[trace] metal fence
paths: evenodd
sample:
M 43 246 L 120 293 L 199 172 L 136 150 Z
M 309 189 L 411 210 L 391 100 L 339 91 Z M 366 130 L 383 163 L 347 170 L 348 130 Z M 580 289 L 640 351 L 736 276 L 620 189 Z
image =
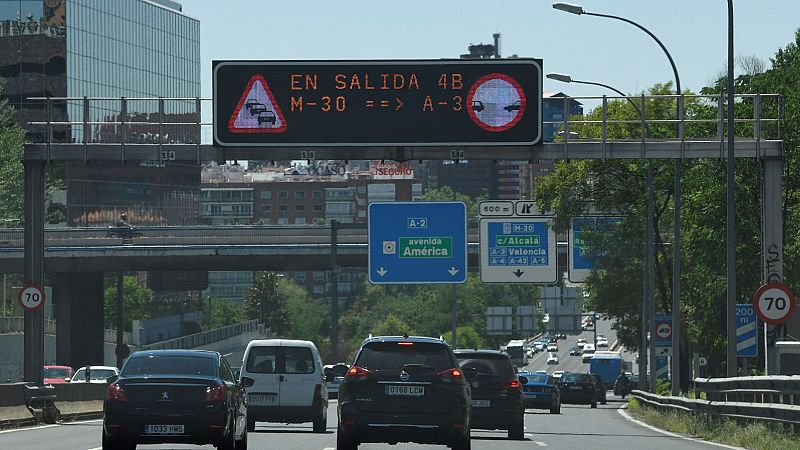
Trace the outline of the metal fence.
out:
M 24 333 L 24 317 L 4 317 L 0 319 L 0 334 Z M 55 335 L 57 325 L 55 320 L 45 320 L 45 334 L 51 335 Z M 104 329 L 104 342 L 115 343 L 116 341 L 116 329 Z M 131 332 L 123 332 L 123 342 L 127 344 L 132 343 L 132 337 Z
M 196 348 L 211 343 L 216 342 L 246 333 L 256 333 L 266 339 L 273 337 L 271 330 L 267 328 L 256 319 L 250 321 L 190 335 L 164 341 L 148 345 L 142 346 L 140 350 L 181 349 L 185 349 Z
M 739 421 L 777 423 L 792 425 L 796 430 L 800 429 L 800 376 L 760 376 L 752 377 L 695 379 L 696 395 L 705 394 L 706 399 L 698 398 L 692 399 L 683 397 L 661 396 L 637 390 L 631 393 L 641 404 L 661 410 L 679 411 L 697 414 L 701 413 L 720 418 L 727 418 Z

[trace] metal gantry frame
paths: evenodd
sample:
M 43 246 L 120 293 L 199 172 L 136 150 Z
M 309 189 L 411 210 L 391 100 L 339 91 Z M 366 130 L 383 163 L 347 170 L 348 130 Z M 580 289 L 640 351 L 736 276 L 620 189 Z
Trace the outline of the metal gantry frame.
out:
M 238 159 L 280 160 L 285 159 L 402 160 L 431 160 L 467 159 L 537 161 L 543 160 L 602 159 L 668 159 L 725 158 L 726 145 L 722 119 L 723 101 L 721 95 L 681 95 L 643 96 L 620 96 L 562 97 L 566 105 L 573 100 L 601 103 L 602 120 L 585 120 L 565 114 L 564 120 L 547 122 L 564 130 L 562 141 L 530 146 L 492 146 L 461 149 L 445 147 L 357 147 L 349 148 L 251 147 L 223 148 L 203 143 L 206 129 L 210 132 L 213 122 L 203 121 L 203 115 L 211 110 L 201 107 L 212 99 L 194 98 L 124 98 L 52 97 L 29 99 L 45 102 L 46 120 L 28 125 L 44 128 L 44 141 L 26 144 L 24 155 L 25 179 L 25 250 L 24 283 L 42 285 L 44 272 L 44 172 L 46 164 L 52 161 L 148 161 L 221 162 Z M 770 250 L 769 273 L 764 276 L 781 277 L 783 260 L 781 182 L 784 162 L 782 132 L 783 98 L 776 94 L 737 95 L 740 101 L 753 102 L 752 117 L 738 118 L 735 122 L 753 130 L 752 135 L 735 137 L 735 158 L 758 158 L 762 163 L 763 247 Z M 716 104 L 717 114 L 713 119 L 686 118 L 679 110 L 678 118 L 622 120 L 608 119 L 609 102 L 639 100 L 643 105 L 652 100 L 674 101 L 678 110 L 688 100 Z M 25 312 L 25 380 L 41 384 L 44 333 L 42 312 Z M 77 102 L 80 116 L 75 120 L 53 121 L 53 102 Z M 158 102 L 157 120 L 133 120 L 131 102 Z M 194 121 L 173 122 L 165 121 L 171 102 L 180 102 L 194 113 Z M 646 129 L 658 125 L 671 125 L 678 128 L 678 138 L 646 138 Z M 53 138 L 54 126 L 70 131 L 81 130 L 80 142 L 56 142 Z M 189 127 L 184 136 L 193 136 L 187 143 L 170 142 L 165 135 L 166 127 Z M 109 110 L 108 106 L 100 108 L 110 120 L 92 120 L 92 102 L 117 102 L 118 108 Z M 716 124 L 714 133 L 705 132 L 697 136 L 685 136 L 686 125 Z M 634 134 L 628 139 L 609 139 L 609 127 L 630 126 Z M 574 136 L 570 132 L 585 126 L 600 126 L 600 137 Z M 131 131 L 141 128 L 159 130 L 135 143 L 128 141 Z M 776 102 L 765 109 L 765 100 Z M 110 135 L 101 133 L 114 130 Z

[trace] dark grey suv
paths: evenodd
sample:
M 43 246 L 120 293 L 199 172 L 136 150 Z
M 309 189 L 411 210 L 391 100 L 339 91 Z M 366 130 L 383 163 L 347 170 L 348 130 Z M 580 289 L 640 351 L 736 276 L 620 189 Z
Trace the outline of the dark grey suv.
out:
M 379 442 L 394 444 L 400 442 L 449 445 L 453 449 L 470 450 L 470 389 L 449 345 L 442 339 L 423 337 L 371 337 L 365 340 L 339 388 L 337 450 L 355 450 L 360 443 Z

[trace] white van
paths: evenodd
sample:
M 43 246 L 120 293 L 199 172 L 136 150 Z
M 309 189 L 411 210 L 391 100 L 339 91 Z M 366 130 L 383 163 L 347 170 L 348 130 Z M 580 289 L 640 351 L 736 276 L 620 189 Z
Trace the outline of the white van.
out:
M 321 358 L 313 342 L 301 340 L 269 339 L 271 340 L 254 340 L 249 343 L 245 351 L 240 374 L 240 381 L 250 377 L 254 382 L 252 387 L 247 388 L 248 414 L 248 431 L 254 431 L 256 421 L 288 423 L 313 422 L 313 432 L 326 432 L 328 401 L 328 395 Z

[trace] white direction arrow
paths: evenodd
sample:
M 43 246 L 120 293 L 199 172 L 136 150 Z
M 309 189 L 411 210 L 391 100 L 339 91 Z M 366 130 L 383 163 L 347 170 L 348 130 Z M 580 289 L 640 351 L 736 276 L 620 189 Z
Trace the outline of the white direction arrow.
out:
M 454 267 L 455 266 L 450 266 L 452 267 L 448 270 L 448 274 L 449 272 L 451 276 L 455 276 L 460 270 Z
M 380 267 L 380 269 L 376 271 L 382 278 L 387 272 L 388 274 L 388 270 L 385 270 L 384 267 Z

